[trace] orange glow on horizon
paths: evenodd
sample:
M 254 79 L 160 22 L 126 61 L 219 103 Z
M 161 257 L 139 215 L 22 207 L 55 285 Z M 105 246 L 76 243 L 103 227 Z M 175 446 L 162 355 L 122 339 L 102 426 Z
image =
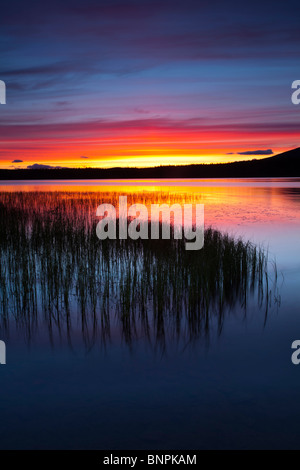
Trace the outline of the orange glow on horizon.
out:
M 110 168 L 119 167 L 123 168 L 128 167 L 144 168 L 162 166 L 176 166 L 198 164 L 207 164 L 228 163 L 238 161 L 243 161 L 255 159 L 262 159 L 274 156 L 275 154 L 283 152 L 290 149 L 281 148 L 272 155 L 235 155 L 237 154 L 228 155 L 219 153 L 191 154 L 167 154 L 161 154 L 142 156 L 130 155 L 126 156 L 101 158 L 91 157 L 84 159 L 80 158 L 76 159 L 68 154 L 63 157 L 55 157 L 43 154 L 43 159 L 39 157 L 27 159 L 26 157 L 23 157 L 23 161 L 14 163 L 12 160 L 4 160 L 0 162 L 0 168 L 5 169 L 14 167 L 17 168 L 24 168 L 36 164 L 74 168 Z M 14 160 L 18 160 L 17 156 Z
M 220 131 L 197 128 L 189 128 L 147 129 L 130 127 L 110 128 L 87 127 L 82 129 L 75 124 L 61 130 L 59 126 L 40 128 L 36 126 L 19 126 L 2 138 L 0 154 L 0 167 L 5 168 L 15 167 L 24 168 L 30 165 L 37 164 L 82 168 L 87 167 L 98 168 L 125 167 L 151 167 L 163 165 L 173 165 L 223 163 L 246 160 L 266 158 L 272 155 L 243 155 L 239 153 L 250 151 L 272 149 L 275 154 L 297 147 L 297 143 L 299 139 L 298 131 L 283 130 L 279 133 L 271 130 L 267 132 L 236 130 L 231 129 Z

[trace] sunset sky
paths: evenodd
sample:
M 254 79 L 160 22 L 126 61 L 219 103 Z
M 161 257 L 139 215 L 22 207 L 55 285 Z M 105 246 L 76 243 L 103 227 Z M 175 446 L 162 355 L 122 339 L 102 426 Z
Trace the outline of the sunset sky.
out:
M 0 105 L 0 168 L 26 167 L 35 164 L 76 167 L 146 166 L 172 164 L 222 162 L 265 157 L 299 146 L 300 107 L 291 103 L 291 83 L 300 78 L 299 48 L 300 44 L 299 6 L 297 1 L 276 2 L 258 1 L 247 2 L 184 0 L 124 0 L 19 2 L 12 0 L 1 5 L 0 34 L 0 78 L 7 86 L 7 105 Z

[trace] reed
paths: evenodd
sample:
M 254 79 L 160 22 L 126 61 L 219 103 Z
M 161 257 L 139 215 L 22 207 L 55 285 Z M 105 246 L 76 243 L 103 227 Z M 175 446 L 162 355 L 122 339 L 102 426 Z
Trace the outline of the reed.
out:
M 83 336 L 88 343 L 99 337 L 103 340 L 109 338 L 112 324 L 118 328 L 127 344 L 131 344 L 134 339 L 142 336 L 150 341 L 165 347 L 167 334 L 172 338 L 185 337 L 185 341 L 191 341 L 209 333 L 212 323 L 221 332 L 225 318 L 232 311 L 246 312 L 249 299 L 257 299 L 259 306 L 267 311 L 270 304 L 268 262 L 266 253 L 256 246 L 210 228 L 205 229 L 204 248 L 198 251 L 185 251 L 185 240 L 99 240 L 96 235 L 96 207 L 104 202 L 117 200 L 118 194 L 76 193 L 33 193 L 14 193 L 0 193 L 0 325 L 6 329 L 12 320 L 29 335 L 42 324 L 46 325 L 52 336 L 54 329 L 65 332 L 69 338 L 72 328 L 80 328 Z M 147 198 L 137 201 L 136 195 L 130 195 L 127 203 L 150 202 Z M 164 199 L 170 203 L 168 194 Z M 160 195 L 159 203 L 164 198 Z

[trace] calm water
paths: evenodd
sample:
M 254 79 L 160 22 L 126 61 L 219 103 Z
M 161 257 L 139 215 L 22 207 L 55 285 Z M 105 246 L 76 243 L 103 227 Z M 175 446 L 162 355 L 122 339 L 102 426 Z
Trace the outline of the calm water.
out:
M 1 398 L 0 403 L 0 448 L 157 449 L 250 448 L 299 448 L 300 432 L 298 428 L 300 368 L 291 363 L 291 343 L 300 336 L 300 178 L 285 179 L 169 180 L 122 181 L 0 182 L 0 192 L 59 191 L 84 194 L 93 193 L 92 200 L 98 201 L 113 199 L 120 195 L 128 195 L 129 200 L 147 203 L 162 201 L 203 203 L 205 208 L 205 224 L 226 233 L 248 240 L 268 250 L 270 278 L 274 274 L 272 263 L 276 260 L 278 276 L 276 287 L 270 283 L 270 297 L 267 312 L 258 302 L 254 294 L 245 311 L 238 302 L 233 302 L 222 321 L 222 327 L 212 318 L 204 333 L 190 340 L 191 323 L 182 323 L 179 336 L 174 333 L 176 325 L 172 316 L 164 318 L 165 342 L 156 335 L 131 324 L 129 341 L 117 316 L 111 311 L 109 315 L 109 335 L 95 334 L 90 322 L 84 327 L 79 311 L 73 312 L 72 327 L 66 328 L 66 316 L 53 315 L 51 329 L 46 312 L 39 310 L 32 316 L 18 319 L 15 310 L 0 319 L 0 338 L 7 344 L 7 365 L 0 367 Z

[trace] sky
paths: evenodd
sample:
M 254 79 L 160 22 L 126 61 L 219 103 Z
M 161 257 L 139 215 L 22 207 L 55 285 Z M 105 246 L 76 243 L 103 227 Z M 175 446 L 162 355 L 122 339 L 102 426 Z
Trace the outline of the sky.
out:
M 300 107 L 291 103 L 292 82 L 300 78 L 299 48 L 300 44 L 299 6 L 297 1 L 273 2 L 263 0 L 247 2 L 187 0 L 106 0 L 26 2 L 12 0 L 1 5 L 0 32 L 0 79 L 6 83 L 6 104 L 0 104 L 0 168 L 25 168 L 35 165 L 74 167 L 156 166 L 169 164 L 214 163 L 267 157 L 299 146 Z

